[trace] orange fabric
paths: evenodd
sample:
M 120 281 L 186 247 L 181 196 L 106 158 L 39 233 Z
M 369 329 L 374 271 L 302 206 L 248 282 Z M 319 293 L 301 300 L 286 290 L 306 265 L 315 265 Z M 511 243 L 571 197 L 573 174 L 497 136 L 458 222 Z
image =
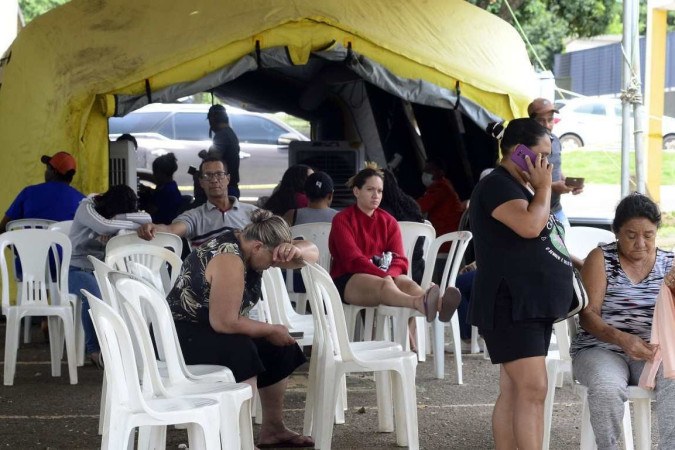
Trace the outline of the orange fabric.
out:
M 653 361 L 647 362 L 640 377 L 638 385 L 643 388 L 650 389 L 654 389 L 656 376 L 660 366 L 663 362 L 664 373 L 664 377 L 669 378 L 675 378 L 675 307 L 671 290 L 664 284 L 662 284 L 655 306 L 651 334 L 651 344 L 659 345 Z

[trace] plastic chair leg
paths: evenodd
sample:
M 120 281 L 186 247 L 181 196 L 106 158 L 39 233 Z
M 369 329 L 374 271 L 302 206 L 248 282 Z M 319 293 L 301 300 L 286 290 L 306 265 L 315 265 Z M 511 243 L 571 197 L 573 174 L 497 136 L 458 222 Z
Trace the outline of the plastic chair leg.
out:
M 650 399 L 641 399 L 634 399 L 633 402 L 635 417 L 636 446 L 637 450 L 649 450 L 651 447 L 651 404 Z
M 23 342 L 26 343 L 31 343 L 32 339 L 31 329 L 32 325 L 32 317 L 30 316 L 25 316 L 23 322 Z
M 365 309 L 365 318 L 363 338 L 364 341 L 371 341 L 373 337 L 373 329 L 375 312 L 375 308 L 369 307 Z
M 104 369 L 102 383 L 100 404 L 99 415 L 99 419 L 98 434 L 103 435 L 105 430 L 107 429 L 109 425 L 107 422 L 109 420 L 109 416 L 107 412 L 108 390 L 105 370 Z
M 15 375 L 16 367 L 17 353 L 19 344 L 20 326 L 20 320 L 15 311 L 10 310 L 7 315 L 5 344 L 4 369 L 4 385 L 9 386 L 13 385 Z
M 622 424 L 623 431 L 624 445 L 625 450 L 634 450 L 634 446 L 632 426 L 631 419 L 630 406 L 628 401 L 624 403 L 624 412 Z M 648 448 L 652 447 L 650 445 Z
M 49 316 L 48 320 L 50 353 L 51 365 L 51 374 L 53 377 L 57 377 L 61 375 L 61 362 L 63 354 L 63 333 L 59 318 L 55 316 Z
M 445 324 L 437 319 L 435 319 L 431 324 L 431 331 L 434 337 L 433 345 L 434 355 L 434 376 L 441 381 L 445 376 Z
M 471 354 L 475 354 L 480 353 L 481 349 L 480 348 L 479 340 L 478 329 L 476 326 L 472 326 L 471 329 L 471 345 L 470 350 Z
M 416 327 L 415 331 L 417 344 L 417 351 L 418 361 L 422 362 L 426 361 L 427 349 L 427 329 L 426 322 L 425 318 L 421 317 L 414 317 Z
M 463 382 L 463 367 L 462 358 L 461 339 L 459 327 L 459 322 L 457 313 L 454 313 L 451 319 L 451 330 L 453 335 L 454 351 L 454 357 L 456 366 L 457 376 L 457 383 L 462 386 Z
M 554 359 L 550 359 L 546 362 L 547 376 L 547 393 L 544 408 L 544 429 L 542 450 L 548 450 L 550 445 L 550 434 L 552 419 L 553 407 L 555 395 L 556 382 L 556 375 L 558 372 L 558 360 Z
M 381 432 L 390 432 L 394 431 L 393 403 L 392 394 L 392 385 L 390 372 L 376 372 L 375 375 L 377 404 L 378 410 L 378 430 Z

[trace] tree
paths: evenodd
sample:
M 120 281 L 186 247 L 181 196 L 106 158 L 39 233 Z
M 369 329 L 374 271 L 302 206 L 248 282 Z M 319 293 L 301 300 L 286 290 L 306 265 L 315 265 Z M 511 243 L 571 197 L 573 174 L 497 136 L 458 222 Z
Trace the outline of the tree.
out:
M 515 26 L 516 22 L 509 9 L 509 5 L 532 47 L 527 46 L 530 59 L 536 67 L 540 67 L 537 61 L 537 55 L 547 69 L 552 69 L 554 54 L 562 51 L 565 38 L 586 37 L 595 36 L 606 32 L 610 24 L 614 22 L 621 13 L 620 4 L 613 0 L 467 0 L 470 2 L 496 15 Z
M 70 0 L 19 0 L 19 5 L 24 17 L 26 24 L 36 17 L 48 11 L 53 8 L 68 2 Z

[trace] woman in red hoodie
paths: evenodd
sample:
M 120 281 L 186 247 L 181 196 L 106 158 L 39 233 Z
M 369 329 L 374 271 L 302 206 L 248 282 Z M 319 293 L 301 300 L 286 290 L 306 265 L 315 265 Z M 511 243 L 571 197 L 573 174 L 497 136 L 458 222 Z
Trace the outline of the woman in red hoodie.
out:
M 407 276 L 408 261 L 404 253 L 400 228 L 397 222 L 390 214 L 379 208 L 383 190 L 383 175 L 381 170 L 371 166 L 359 172 L 348 181 L 348 186 L 352 188 L 357 203 L 340 212 L 334 217 L 329 238 L 329 247 L 333 260 L 331 270 L 331 275 L 344 303 L 357 305 L 375 307 L 381 304 L 415 309 L 425 315 L 428 321 L 433 321 L 438 316 L 441 321 L 449 321 L 458 305 L 460 296 L 455 287 L 448 288 L 441 298 L 438 286 L 433 285 L 426 291 Z

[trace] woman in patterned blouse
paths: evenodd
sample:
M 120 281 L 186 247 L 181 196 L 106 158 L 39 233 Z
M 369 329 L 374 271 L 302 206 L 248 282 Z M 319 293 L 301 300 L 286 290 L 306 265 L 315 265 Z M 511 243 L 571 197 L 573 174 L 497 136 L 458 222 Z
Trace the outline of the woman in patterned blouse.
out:
M 264 210 L 256 210 L 251 215 L 251 223 L 242 230 L 231 229 L 203 244 L 192 252 L 184 262 L 176 284 L 169 294 L 167 300 L 171 308 L 184 357 L 188 364 L 212 364 L 228 366 L 238 381 L 258 386 L 263 412 L 263 421 L 259 436 L 258 447 L 312 447 L 314 443 L 310 437 L 302 436 L 286 428 L 282 416 L 284 395 L 289 375 L 307 360 L 286 327 L 249 319 L 248 312 L 260 298 L 262 271 L 272 266 L 292 269 L 301 267 L 305 261 L 314 262 L 318 259 L 318 249 L 309 241 L 292 241 L 289 227 L 282 218 Z

